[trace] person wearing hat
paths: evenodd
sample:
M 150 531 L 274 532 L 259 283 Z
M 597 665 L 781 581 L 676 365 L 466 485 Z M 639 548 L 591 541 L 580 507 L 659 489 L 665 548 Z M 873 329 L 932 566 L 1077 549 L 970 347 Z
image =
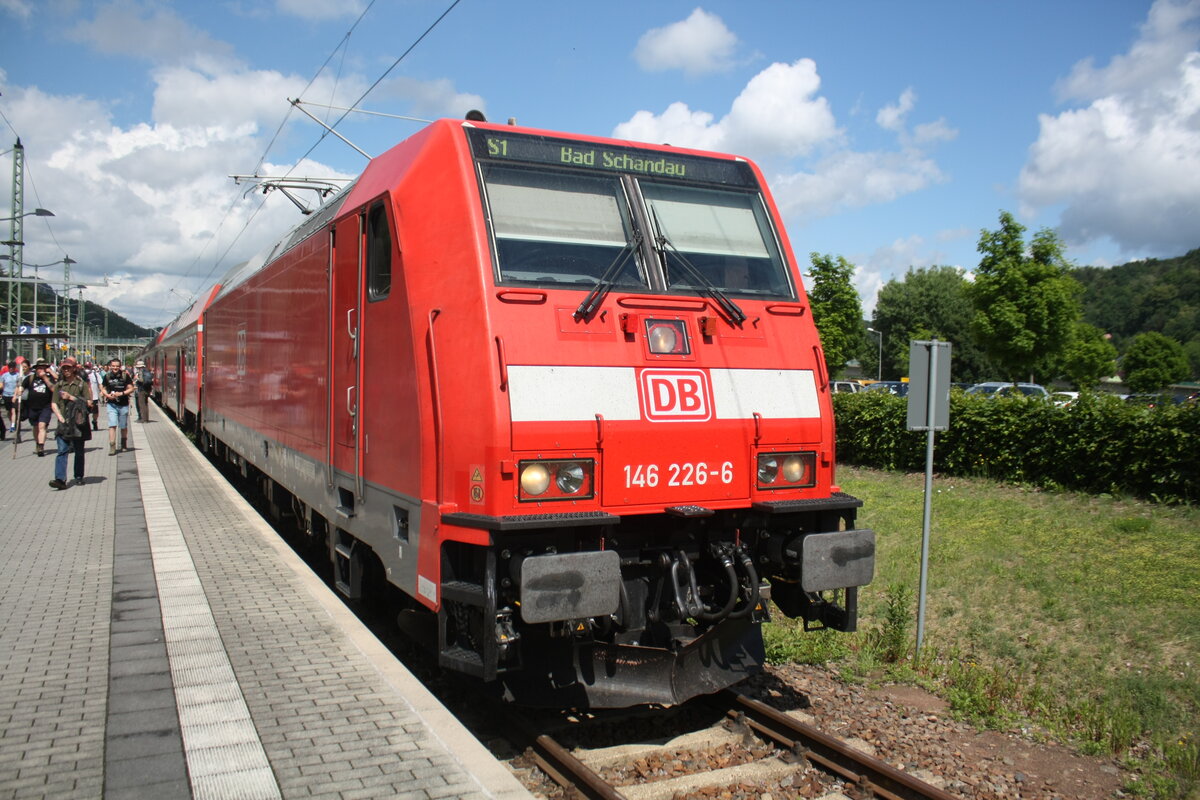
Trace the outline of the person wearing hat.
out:
M 18 401 L 28 409 L 28 418 L 35 431 L 36 450 L 39 457 L 45 455 L 44 449 L 47 427 L 53 415 L 51 405 L 54 384 L 45 359 L 39 358 L 33 366 L 33 372 L 22 381 L 17 393 Z
M 67 488 L 66 477 L 67 457 L 70 452 L 74 451 L 74 485 L 82 485 L 84 477 L 85 443 L 91 439 L 90 419 L 91 391 L 89 383 L 79 372 L 78 362 L 69 356 L 60 363 L 60 378 L 54 388 L 52 406 L 54 416 L 58 419 L 57 436 L 57 455 L 55 461 L 54 477 L 49 484 L 55 491 Z
M 135 364 L 134 377 L 136 388 L 135 400 L 136 402 L 137 418 L 140 423 L 148 420 L 148 399 L 152 388 L 153 378 L 152 373 L 148 370 L 144 361 L 138 359 Z
M 83 376 L 88 380 L 91 391 L 92 403 L 92 413 L 91 426 L 93 431 L 98 431 L 98 420 L 102 394 L 101 385 L 101 370 L 91 362 L 86 362 L 82 371 Z

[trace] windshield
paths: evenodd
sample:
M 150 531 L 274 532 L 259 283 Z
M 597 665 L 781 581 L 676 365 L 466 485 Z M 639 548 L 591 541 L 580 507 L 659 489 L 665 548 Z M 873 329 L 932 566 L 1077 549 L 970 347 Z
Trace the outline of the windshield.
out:
M 485 166 L 483 173 L 501 281 L 542 284 L 575 284 L 591 289 L 632 240 L 632 230 L 627 203 L 619 178 L 492 166 Z M 612 280 L 614 285 L 646 288 L 649 284 L 636 254 Z
M 497 283 L 577 289 L 587 294 L 576 313 L 591 314 L 611 289 L 711 296 L 735 320 L 743 316 L 729 297 L 795 299 L 797 290 L 784 259 L 755 173 L 747 161 L 511 132 L 470 128 L 467 133 L 478 168 L 490 227 Z
M 704 290 L 687 266 L 693 267 L 713 286 L 729 294 L 791 296 L 790 284 L 777 251 L 767 217 L 757 194 L 646 182 L 642 181 L 641 190 L 661 235 L 667 238 L 671 247 L 686 259 L 686 265 L 671 256 L 665 257 L 667 286 L 672 290 Z

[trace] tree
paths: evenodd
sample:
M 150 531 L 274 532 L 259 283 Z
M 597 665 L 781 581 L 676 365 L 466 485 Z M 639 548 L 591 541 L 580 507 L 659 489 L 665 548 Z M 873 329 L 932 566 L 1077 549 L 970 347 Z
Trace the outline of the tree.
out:
M 1189 366 L 1182 346 L 1176 341 L 1156 332 L 1147 332 L 1136 336 L 1126 352 L 1123 361 L 1123 378 L 1133 392 L 1146 393 L 1159 391 L 1189 375 Z
M 1083 289 L 1069 274 L 1062 243 L 1052 231 L 1043 228 L 1033 236 L 1027 256 L 1022 234 L 1025 229 L 1007 212 L 1000 212 L 1000 230 L 981 232 L 977 250 L 983 255 L 970 294 L 975 313 L 971 327 L 975 338 L 1006 378 L 1017 381 L 1032 373 L 1046 373 L 1069 341 L 1073 325 L 1079 316 L 1078 296 Z
M 847 360 L 860 356 L 864 343 L 861 302 L 851 282 L 855 267 L 841 256 L 821 255 L 813 251 L 810 255 L 811 261 L 809 299 L 814 321 L 818 329 L 830 379 L 839 375 Z
M 951 342 L 953 347 L 952 367 L 955 379 L 966 382 L 978 382 L 994 376 L 986 356 L 973 340 L 970 328 L 974 311 L 968 294 L 969 284 L 959 269 L 948 266 L 937 266 L 926 269 L 910 269 L 902 281 L 891 280 L 880 289 L 874 313 L 873 328 L 884 333 L 884 377 L 893 379 L 906 375 L 910 341 L 936 339 Z
M 1077 322 L 1073 328 L 1072 336 L 1063 354 L 1063 371 L 1076 387 L 1080 390 L 1095 388 L 1102 378 L 1113 375 L 1116 370 L 1117 350 L 1101 331 L 1093 326 L 1083 322 Z
M 1071 273 L 1086 287 L 1081 299 L 1084 320 L 1110 333 L 1119 349 L 1125 349 L 1137 333 L 1157 331 L 1181 343 L 1188 343 L 1200 334 L 1200 249 L 1195 249 L 1183 256 L 1167 259 L 1147 259 L 1110 267 L 1078 267 Z

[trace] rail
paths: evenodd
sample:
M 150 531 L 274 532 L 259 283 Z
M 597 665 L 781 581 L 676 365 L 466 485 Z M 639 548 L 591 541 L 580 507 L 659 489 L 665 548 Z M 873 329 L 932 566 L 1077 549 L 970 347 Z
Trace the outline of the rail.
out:
M 794 754 L 856 786 L 867 798 L 872 796 L 888 800 L 956 800 L 955 796 L 916 778 L 877 759 L 855 750 L 844 743 L 761 702 L 726 689 L 720 696 L 730 707 L 727 713 L 734 720 L 746 725 L 758 735 L 768 737 Z

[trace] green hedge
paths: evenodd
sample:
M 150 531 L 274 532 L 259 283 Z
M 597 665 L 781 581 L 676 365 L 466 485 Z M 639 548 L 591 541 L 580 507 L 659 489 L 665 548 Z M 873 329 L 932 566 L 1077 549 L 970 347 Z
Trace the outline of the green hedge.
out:
M 1159 501 L 1195 503 L 1200 497 L 1200 404 L 1164 405 L 1150 409 L 1126 404 L 1112 395 L 1084 394 L 1071 406 L 1057 407 L 1046 401 L 1017 398 L 992 399 L 955 391 L 950 398 L 950 429 L 936 433 L 935 469 L 939 474 L 975 476 L 1097 493 L 1128 494 Z M 924 471 L 926 433 L 907 431 L 907 399 L 880 392 L 834 394 L 838 458 L 841 462 L 886 469 L 910 471 Z

